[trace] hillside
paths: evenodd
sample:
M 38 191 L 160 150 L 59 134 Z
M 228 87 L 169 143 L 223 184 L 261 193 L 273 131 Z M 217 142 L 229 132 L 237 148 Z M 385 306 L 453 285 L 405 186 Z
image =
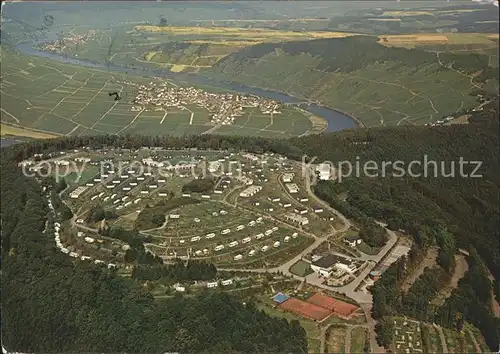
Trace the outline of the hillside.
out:
M 476 106 L 475 93 L 484 89 L 486 78 L 473 76 L 488 70 L 488 56 L 479 54 L 438 54 L 417 49 L 396 48 L 379 45 L 377 38 L 356 36 L 346 38 L 291 42 L 287 43 L 265 43 L 245 48 L 218 61 L 206 75 L 246 84 L 280 91 L 300 97 L 311 99 L 352 114 L 367 126 L 388 125 L 408 125 L 430 123 L 450 114 Z M 499 88 L 493 84 L 492 92 L 496 94 Z
M 129 296 L 127 286 L 112 275 L 102 275 L 98 269 L 74 266 L 53 249 L 41 235 L 46 211 L 37 186 L 20 175 L 14 163 L 36 153 L 78 148 L 82 146 L 97 148 L 105 145 L 131 148 L 144 146 L 185 147 L 244 150 L 262 153 L 270 150 L 300 160 L 304 154 L 317 157 L 318 161 L 355 161 L 358 155 L 360 163 L 373 160 L 379 165 L 385 161 L 421 161 L 426 157 L 440 166 L 444 162 L 447 175 L 454 160 L 455 174 L 459 171 L 458 160 L 483 161 L 476 177 L 434 175 L 434 169 L 430 169 L 427 177 L 396 176 L 393 170 L 386 175 L 345 178 L 342 183 L 322 182 L 315 187 L 315 193 L 364 229 L 364 237 L 378 237 L 372 218 L 386 222 L 390 229 L 404 229 L 416 242 L 409 255 L 410 262 L 432 245 L 439 247 L 438 266 L 443 278 L 453 270 L 453 255 L 462 247 L 472 254 L 467 261 L 470 267 L 449 299 L 438 309 L 425 304 L 439 292 L 439 283 L 428 281 L 429 272 L 424 272 L 411 288 L 408 296 L 399 300 L 398 283 L 401 262 L 394 264 L 374 287 L 374 317 L 380 320 L 398 313 L 454 328 L 458 325 L 455 317 L 457 313 L 481 330 L 489 346 L 493 349 L 498 342 L 500 328 L 488 305 L 492 286 L 483 267 L 483 261 L 497 280 L 500 272 L 498 213 L 499 176 L 498 100 L 486 106 L 483 112 L 473 114 L 470 124 L 430 128 L 418 126 L 361 129 L 280 141 L 253 137 L 226 137 L 205 135 L 177 138 L 169 136 L 106 136 L 70 137 L 15 145 L 2 151 L 2 166 L 3 278 L 4 289 L 9 289 L 3 304 L 4 339 L 27 351 L 43 348 L 48 351 L 103 351 L 111 347 L 125 351 L 142 350 L 142 344 L 148 341 L 151 351 L 164 345 L 181 350 L 196 350 L 215 330 L 224 342 L 224 347 L 211 346 L 216 351 L 289 350 L 276 343 L 286 343 L 287 335 L 302 332 L 293 323 L 268 337 L 261 329 L 273 321 L 266 317 L 255 316 L 251 328 L 266 338 L 280 337 L 260 347 L 248 346 L 245 331 L 231 335 L 231 325 L 224 329 L 210 327 L 195 335 L 187 329 L 176 331 L 177 321 L 168 318 L 177 304 L 206 311 L 227 300 L 216 296 L 203 300 L 173 300 L 163 305 L 152 303 L 147 294 L 135 293 Z M 229 301 L 227 311 L 232 311 L 241 319 L 254 315 Z M 116 325 L 116 330 L 110 338 L 106 332 L 92 329 Z M 124 295 L 110 297 L 109 282 Z M 202 324 L 205 318 L 193 316 L 194 326 Z M 62 338 L 57 343 L 47 342 L 43 338 Z M 128 338 L 129 329 L 136 331 L 136 337 Z M 475 167 L 469 165 L 463 171 L 470 174 Z M 418 295 L 425 290 L 424 306 Z M 379 328 L 382 342 L 384 338 L 384 328 Z M 411 172 L 422 173 L 423 165 Z M 151 312 L 143 313 L 145 303 Z M 110 318 L 110 322 L 103 323 L 101 318 Z M 119 319 L 111 316 L 117 313 L 122 314 Z M 159 320 L 166 325 L 157 328 Z M 104 332 L 109 340 L 102 342 Z M 21 337 L 17 333 L 31 333 Z M 230 338 L 242 338 L 235 342 Z
M 245 305 L 228 294 L 218 292 L 206 293 L 196 296 L 174 296 L 157 302 L 148 290 L 138 283 L 119 275 L 105 267 L 71 258 L 58 251 L 53 240 L 44 233 L 48 221 L 53 222 L 45 194 L 35 179 L 26 177 L 13 161 L 12 150 L 2 149 L 1 170 L 2 203 L 0 211 L 2 226 L 2 346 L 12 352 L 60 352 L 64 353 L 103 352 L 128 352 L 147 353 L 171 351 L 176 352 L 291 352 L 298 349 L 302 352 L 308 351 L 305 332 L 298 322 L 274 318 L 258 310 L 252 302 Z

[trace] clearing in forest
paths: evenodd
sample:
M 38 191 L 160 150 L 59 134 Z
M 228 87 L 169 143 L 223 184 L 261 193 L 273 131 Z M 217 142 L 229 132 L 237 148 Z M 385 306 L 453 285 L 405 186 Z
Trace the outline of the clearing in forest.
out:
M 447 285 L 443 287 L 432 301 L 432 303 L 438 305 L 443 303 L 443 301 L 447 299 L 451 294 L 454 289 L 458 286 L 458 282 L 463 278 L 469 267 L 464 255 L 460 254 L 461 255 L 455 255 L 454 260 L 455 258 L 455 268 L 452 277 L 450 281 Z
M 429 267 L 429 268 L 433 267 L 436 263 L 438 251 L 437 248 L 433 247 L 428 249 L 424 258 L 405 280 L 401 287 L 403 292 L 407 292 L 411 287 L 415 281 L 415 280 L 419 278 L 422 273 L 424 272 L 425 268 Z

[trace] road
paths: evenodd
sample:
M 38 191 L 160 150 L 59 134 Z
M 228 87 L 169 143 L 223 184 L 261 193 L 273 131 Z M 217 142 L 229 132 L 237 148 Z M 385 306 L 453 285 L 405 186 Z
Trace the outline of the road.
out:
M 384 348 L 379 346 L 376 340 L 375 326 L 375 322 L 371 316 L 372 300 L 372 296 L 369 292 L 356 290 L 366 277 L 394 246 L 397 241 L 397 235 L 392 231 L 386 228 L 387 225 L 381 222 L 377 222 L 380 226 L 384 227 L 388 235 L 388 240 L 384 246 L 378 254 L 373 256 L 363 255 L 364 259 L 368 260 L 367 264 L 354 281 L 346 285 L 339 287 L 334 287 L 323 284 L 323 280 L 318 277 L 315 273 L 309 275 L 304 278 L 291 273 L 289 270 L 291 266 L 299 260 L 306 254 L 311 252 L 315 249 L 331 235 L 320 237 L 315 236 L 315 242 L 297 255 L 285 263 L 277 267 L 264 269 L 236 269 L 224 268 L 218 270 L 227 271 L 237 271 L 257 273 L 280 273 L 300 281 L 304 281 L 323 289 L 343 294 L 359 303 L 366 316 L 368 330 L 369 330 L 371 352 L 378 353 L 385 352 Z M 323 207 L 336 215 L 343 223 L 343 228 L 336 230 L 335 234 L 344 232 L 351 226 L 351 222 L 347 218 L 324 201 L 319 198 L 312 192 L 310 183 L 306 183 L 306 189 L 308 196 Z
M 313 252 L 317 247 L 331 236 L 341 234 L 350 228 L 352 224 L 346 217 L 315 195 L 311 189 L 310 176 L 309 171 L 304 168 L 304 175 L 307 179 L 305 185 L 308 196 L 317 203 L 338 217 L 342 221 L 343 227 L 336 229 L 332 228 L 332 232 L 326 235 L 319 237 L 317 235 L 303 231 L 302 229 L 269 215 L 264 216 L 265 218 L 286 226 L 297 230 L 314 238 L 314 242 L 291 259 L 285 263 L 273 268 L 249 269 L 240 269 L 220 268 L 221 271 L 228 271 L 258 273 L 280 273 L 294 279 L 301 281 L 305 281 L 322 289 L 328 290 L 337 293 L 343 294 L 359 303 L 365 314 L 370 337 L 370 346 L 372 352 L 385 352 L 383 348 L 379 347 L 376 341 L 375 326 L 375 321 L 371 318 L 372 296 L 368 291 L 356 290 L 370 272 L 392 248 L 397 243 L 397 235 L 392 231 L 387 229 L 385 224 L 378 222 L 378 224 L 385 228 L 388 235 L 388 240 L 386 244 L 376 256 L 363 255 L 360 259 L 367 261 L 364 267 L 355 279 L 351 283 L 338 287 L 334 287 L 323 284 L 323 279 L 319 278 L 315 273 L 309 275 L 304 278 L 291 273 L 289 270 L 292 265 L 301 259 L 307 254 Z M 80 229 L 94 232 L 98 230 L 76 223 L 77 212 L 71 221 L 72 225 Z M 224 199 L 220 202 L 229 206 L 255 213 L 254 211 L 250 209 L 237 204 L 237 199 L 233 205 Z M 303 169 L 304 166 L 299 162 L 294 162 Z M 287 191 L 284 185 L 280 183 L 281 188 Z

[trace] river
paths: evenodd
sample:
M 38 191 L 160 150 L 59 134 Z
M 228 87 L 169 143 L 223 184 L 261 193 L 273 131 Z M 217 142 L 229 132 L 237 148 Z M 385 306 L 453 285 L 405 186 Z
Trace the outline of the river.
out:
M 174 73 L 167 70 L 159 69 L 135 68 L 131 68 L 114 64 L 97 63 L 89 60 L 72 57 L 66 57 L 60 54 L 56 53 L 42 51 L 34 48 L 31 43 L 23 43 L 16 46 L 17 50 L 28 55 L 32 55 L 39 56 L 66 63 L 107 70 L 112 72 L 131 73 L 129 74 L 150 77 L 164 77 L 179 81 L 186 82 L 195 86 L 202 85 L 243 93 L 259 96 L 291 104 L 298 104 L 304 100 L 281 93 L 252 87 L 230 82 L 217 80 L 195 74 L 179 73 Z M 309 103 L 307 104 L 300 104 L 300 107 L 316 116 L 323 118 L 329 123 L 325 132 L 330 132 L 359 127 L 354 119 L 341 112 L 317 104 Z
M 19 142 L 19 141 L 12 139 L 5 138 L 1 138 L 0 141 L 0 147 L 6 147 L 14 144 Z

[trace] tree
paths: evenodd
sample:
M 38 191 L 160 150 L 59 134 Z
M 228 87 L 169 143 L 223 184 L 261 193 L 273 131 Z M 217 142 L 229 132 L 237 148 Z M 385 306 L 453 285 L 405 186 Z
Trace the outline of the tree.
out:
M 166 18 L 162 15 L 161 17 L 160 15 L 159 26 L 167 26 L 168 24 L 168 22 Z
M 389 320 L 383 320 L 378 322 L 375 326 L 376 338 L 378 344 L 383 347 L 388 348 L 390 347 L 392 343 L 393 335 L 395 329 L 393 323 Z

